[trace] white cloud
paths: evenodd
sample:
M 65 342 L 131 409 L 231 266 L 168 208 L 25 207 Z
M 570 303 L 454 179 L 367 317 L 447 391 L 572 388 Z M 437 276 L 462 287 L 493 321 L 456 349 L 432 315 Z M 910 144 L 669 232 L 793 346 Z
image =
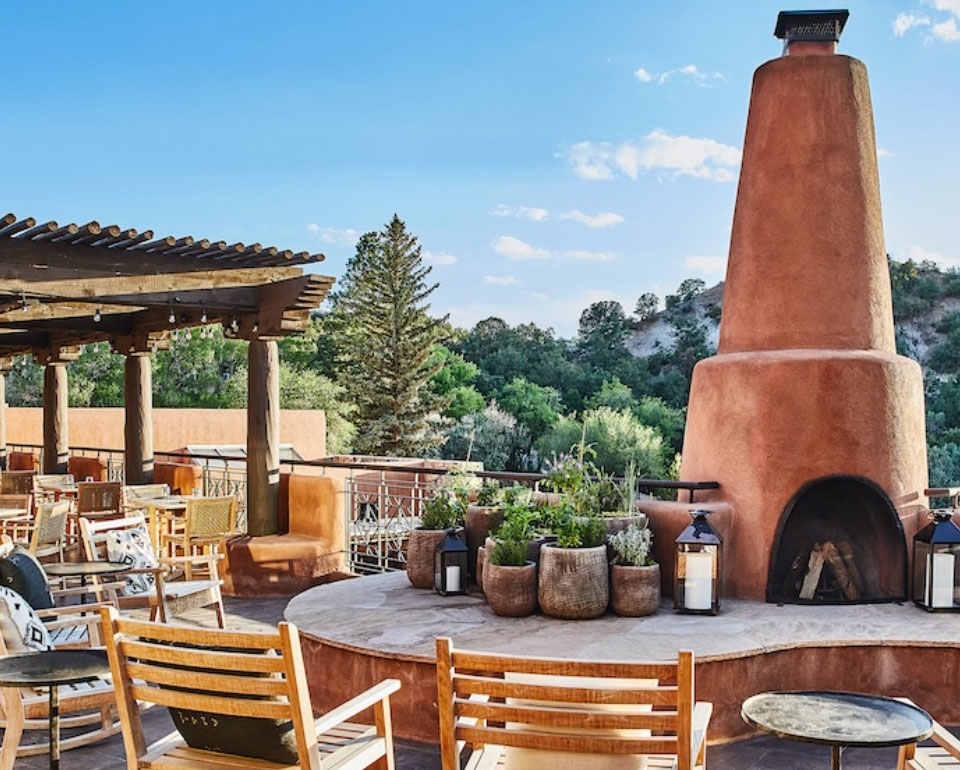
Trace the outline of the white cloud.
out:
M 507 286 L 514 285 L 518 285 L 520 282 L 515 276 L 509 275 L 500 276 L 488 275 L 483 276 L 484 284 L 491 285 Z
M 549 211 L 543 208 L 522 206 L 509 206 L 501 204 L 489 213 L 493 216 L 519 218 L 523 218 L 535 221 L 545 221 L 549 216 Z
M 427 250 L 423 250 L 423 259 L 428 263 L 440 266 L 447 266 L 455 264 L 458 262 L 458 258 L 451 254 L 444 252 L 434 252 Z
M 878 158 L 889 157 L 893 157 L 896 155 L 891 151 L 887 150 L 884 148 L 877 148 L 877 154 Z
M 726 265 L 726 258 L 713 256 L 689 256 L 684 259 L 684 266 L 688 269 L 699 275 L 708 276 L 721 276 L 725 273 Z
M 931 32 L 934 37 L 944 42 L 955 42 L 960 41 L 960 30 L 957 25 L 957 21 L 954 17 L 943 22 L 936 24 L 931 27 Z
M 911 28 L 919 26 L 929 26 L 931 22 L 928 16 L 917 16 L 913 14 L 901 12 L 893 21 L 891 25 L 895 36 L 900 37 L 907 33 Z
M 954 257 L 944 256 L 942 253 L 928 249 L 918 244 L 911 244 L 906 247 L 906 257 L 916 262 L 929 261 L 937 263 L 942 268 L 960 267 L 960 257 Z
M 493 216 L 502 217 L 524 218 L 539 222 L 550 220 L 572 220 L 591 228 L 603 228 L 624 222 L 624 217 L 614 212 L 600 212 L 595 215 L 590 215 L 576 209 L 569 211 L 552 214 L 547 208 L 520 206 L 509 206 L 501 204 L 489 213 Z
M 556 219 L 563 220 L 571 220 L 585 225 L 593 229 L 609 227 L 623 222 L 625 218 L 621 215 L 613 212 L 600 212 L 595 215 L 586 214 L 575 209 L 568 212 L 562 212 L 556 215 Z
M 355 246 L 361 235 L 360 231 L 352 229 L 343 229 L 327 227 L 323 227 L 315 223 L 311 223 L 306 226 L 307 231 L 313 235 L 318 237 L 323 243 Z
M 938 10 L 948 12 L 959 18 L 960 18 L 960 0 L 928 0 L 928 4 Z
M 690 176 L 720 182 L 736 181 L 735 170 L 741 159 L 741 150 L 712 139 L 670 135 L 661 128 L 648 133 L 642 140 L 632 140 L 620 143 L 582 141 L 572 146 L 562 154 L 573 167 L 575 174 L 582 179 L 597 180 L 611 179 L 620 174 L 636 180 L 643 170 L 660 170 L 668 177 Z
M 642 67 L 633 71 L 634 76 L 639 82 L 646 83 L 654 82 L 660 85 L 664 85 L 672 80 L 683 78 L 702 87 L 710 87 L 713 80 L 726 81 L 726 77 L 720 72 L 715 72 L 711 74 L 702 71 L 695 64 L 689 64 L 684 66 L 660 72 L 652 72 Z
M 609 261 L 613 260 L 617 257 L 612 252 L 596 252 L 584 250 L 571 250 L 563 252 L 563 255 L 572 259 L 587 261 Z
M 491 241 L 491 248 L 498 253 L 512 260 L 522 261 L 523 260 L 537 260 L 548 259 L 552 256 L 547 250 L 534 247 L 528 243 L 512 236 L 500 236 Z

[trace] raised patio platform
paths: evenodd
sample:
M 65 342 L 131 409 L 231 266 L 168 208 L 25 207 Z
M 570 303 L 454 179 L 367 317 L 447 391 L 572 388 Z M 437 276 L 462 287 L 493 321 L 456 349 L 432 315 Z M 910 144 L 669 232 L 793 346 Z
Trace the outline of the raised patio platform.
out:
M 411 588 L 404 573 L 390 573 L 317 586 L 291 599 L 284 616 L 301 629 L 314 706 L 323 710 L 341 701 L 343 692 L 365 688 L 389 676 L 403 681 L 394 709 L 394 726 L 399 736 L 416 740 L 437 741 L 437 727 L 434 639 L 441 634 L 452 637 L 457 647 L 497 652 L 590 659 L 656 660 L 674 658 L 678 649 L 692 649 L 697 657 L 697 697 L 716 704 L 710 735 L 713 742 L 735 739 L 752 734 L 739 717 L 740 703 L 754 693 L 776 689 L 833 689 L 909 696 L 945 724 L 960 724 L 960 702 L 955 685 L 960 666 L 960 616 L 927 613 L 911 605 L 783 606 L 747 601 L 724 601 L 722 613 L 715 617 L 676 615 L 668 606 L 649 618 L 628 619 L 610 615 L 592 621 L 558 621 L 538 615 L 520 620 L 495 617 L 479 594 L 448 598 Z

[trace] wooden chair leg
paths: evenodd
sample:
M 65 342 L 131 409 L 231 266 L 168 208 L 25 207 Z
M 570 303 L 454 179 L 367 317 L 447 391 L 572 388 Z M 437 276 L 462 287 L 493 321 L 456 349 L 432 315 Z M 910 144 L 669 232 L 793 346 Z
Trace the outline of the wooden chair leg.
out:
M 222 595 L 218 593 L 217 600 L 215 604 L 215 608 L 216 612 L 218 625 L 220 629 L 225 629 L 225 613 L 223 604 Z
M 372 766 L 380 770 L 395 770 L 395 764 L 391 716 L 389 699 L 385 698 L 377 702 L 374 707 L 375 722 L 378 736 L 384 738 L 385 750 L 385 755 Z
M 24 727 L 23 714 L 19 704 L 11 703 L 10 694 L 5 691 L 3 697 L 6 708 L 6 721 L 3 732 L 3 741 L 0 750 L 0 770 L 13 770 Z M 14 691 L 13 696 L 19 700 L 19 692 Z

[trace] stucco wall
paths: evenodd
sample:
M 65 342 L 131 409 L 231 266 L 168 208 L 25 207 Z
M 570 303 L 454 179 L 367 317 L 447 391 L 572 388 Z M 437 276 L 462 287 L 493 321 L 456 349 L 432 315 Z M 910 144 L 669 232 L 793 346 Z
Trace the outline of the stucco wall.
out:
M 156 451 L 171 451 L 193 444 L 246 444 L 247 415 L 244 409 L 153 409 L 154 442 Z M 69 413 L 69 438 L 71 446 L 78 446 L 119 449 L 123 447 L 124 412 L 123 408 L 70 408 Z M 321 410 L 282 410 L 280 418 L 281 443 L 292 443 L 305 459 L 314 459 L 325 456 L 325 413 Z M 42 410 L 38 407 L 7 407 L 7 443 L 42 444 Z

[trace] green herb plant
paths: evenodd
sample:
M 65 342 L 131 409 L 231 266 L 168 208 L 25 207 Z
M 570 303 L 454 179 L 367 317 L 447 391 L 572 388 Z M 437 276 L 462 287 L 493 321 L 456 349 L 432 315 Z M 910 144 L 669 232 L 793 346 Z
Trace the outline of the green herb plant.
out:
M 452 493 L 445 489 L 441 489 L 431 498 L 424 502 L 420 523 L 421 529 L 432 530 L 444 530 L 463 525 L 465 514 L 465 505 Z
M 504 496 L 504 492 L 501 488 L 500 482 L 495 479 L 485 479 L 477 492 L 476 499 L 476 505 L 486 507 L 493 507 L 499 505 L 503 500 Z
M 614 563 L 618 565 L 639 567 L 652 566 L 655 562 L 651 555 L 653 534 L 647 527 L 640 527 L 636 524 L 631 524 L 628 528 L 609 537 L 608 541 L 615 554 Z

